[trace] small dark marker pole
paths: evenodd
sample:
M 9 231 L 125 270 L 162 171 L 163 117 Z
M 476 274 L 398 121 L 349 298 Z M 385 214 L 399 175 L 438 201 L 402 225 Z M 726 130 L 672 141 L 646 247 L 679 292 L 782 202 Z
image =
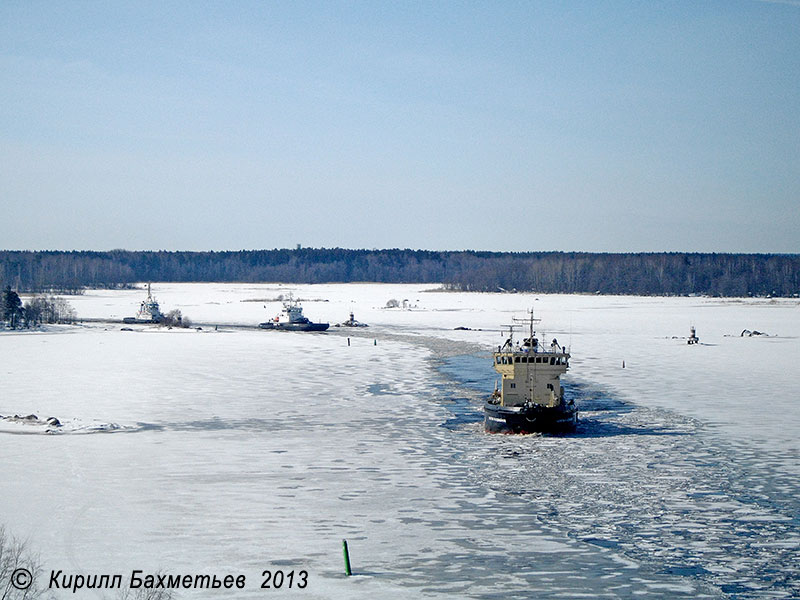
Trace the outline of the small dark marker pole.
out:
M 622 363 L 622 367 L 624 370 L 625 366 L 625 362 L 623 359 Z
M 350 339 L 348 336 L 347 341 L 347 345 L 350 346 Z
M 374 339 L 374 344 L 376 347 L 377 343 L 377 339 Z
M 347 541 L 343 539 L 342 542 L 343 554 L 344 558 L 345 572 L 346 576 L 351 576 L 351 568 L 348 547 Z

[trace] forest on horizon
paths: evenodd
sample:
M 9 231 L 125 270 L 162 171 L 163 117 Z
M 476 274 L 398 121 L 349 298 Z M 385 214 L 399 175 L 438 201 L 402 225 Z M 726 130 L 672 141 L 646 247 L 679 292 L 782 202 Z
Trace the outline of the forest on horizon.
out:
M 729 297 L 762 296 L 796 297 L 800 292 L 800 254 L 658 253 L 432 251 L 401 249 L 372 250 L 309 248 L 197 252 L 191 251 L 0 251 L 0 288 L 10 287 L 20 292 L 80 293 L 82 289 L 126 287 L 139 282 L 243 282 L 322 283 L 345 282 L 412 283 L 441 283 L 446 289 L 464 291 L 527 291 L 543 293 L 590 293 L 636 295 L 705 295 Z

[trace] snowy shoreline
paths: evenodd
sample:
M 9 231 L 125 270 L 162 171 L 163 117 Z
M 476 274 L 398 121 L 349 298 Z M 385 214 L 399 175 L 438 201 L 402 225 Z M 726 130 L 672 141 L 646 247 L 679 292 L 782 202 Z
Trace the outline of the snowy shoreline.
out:
M 420 286 L 367 285 L 289 286 L 161 284 L 152 287 L 165 309 L 178 308 L 195 321 L 258 322 L 276 306 L 243 300 L 292 292 L 311 301 L 304 307 L 311 320 L 341 322 L 352 312 L 371 326 L 310 334 L 239 329 L 168 330 L 142 326 L 143 335 L 103 325 L 65 326 L 44 335 L 0 335 L 7 393 L 0 400 L 0 414 L 56 416 L 63 425 L 58 435 L 0 435 L 7 475 L 0 483 L 1 505 L 8 524 L 40 549 L 45 567 L 114 573 L 133 568 L 189 572 L 221 564 L 253 581 L 273 562 L 308 570 L 314 596 L 403 598 L 423 590 L 430 597 L 601 595 L 716 598 L 732 592 L 741 597 L 793 597 L 800 589 L 793 567 L 798 554 L 798 440 L 785 432 L 796 430 L 800 321 L 796 302 L 715 302 L 708 299 L 429 293 Z M 495 381 L 488 352 L 503 339 L 501 326 L 533 306 L 546 334 L 572 346 L 572 367 L 564 382 L 582 410 L 578 433 L 570 437 L 484 435 L 479 407 Z M 79 315 L 121 319 L 137 306 L 142 290 L 90 291 L 73 301 Z M 357 582 L 341 576 L 341 538 L 349 539 Z M 778 335 L 769 337 L 725 337 L 746 327 Z M 406 300 L 413 310 L 385 309 L 389 299 Z M 762 419 L 767 397 L 782 418 Z M 701 344 L 686 345 L 689 326 L 696 325 Z M 97 432 L 133 435 L 70 435 Z

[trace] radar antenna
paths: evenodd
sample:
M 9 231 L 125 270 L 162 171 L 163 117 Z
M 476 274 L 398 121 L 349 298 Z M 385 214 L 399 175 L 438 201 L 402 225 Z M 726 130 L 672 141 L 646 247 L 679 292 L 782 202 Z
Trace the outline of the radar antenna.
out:
M 524 319 L 520 319 L 515 317 L 511 317 L 513 322 L 519 324 L 528 324 L 529 328 L 529 336 L 527 342 L 532 345 L 534 340 L 535 332 L 534 324 L 539 322 L 542 320 L 534 317 L 534 310 L 533 307 L 527 311 L 529 317 Z

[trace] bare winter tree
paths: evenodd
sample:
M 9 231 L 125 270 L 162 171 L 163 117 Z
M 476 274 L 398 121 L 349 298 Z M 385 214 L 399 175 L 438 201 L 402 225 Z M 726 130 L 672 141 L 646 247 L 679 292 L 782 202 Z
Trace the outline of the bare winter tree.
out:
M 52 594 L 47 596 L 47 590 L 43 590 L 39 584 L 43 577 L 42 569 L 39 557 L 30 550 L 25 542 L 19 540 L 10 535 L 4 526 L 0 526 L 0 600 L 29 600 L 52 599 Z M 172 600 L 176 598 L 175 591 L 168 589 L 148 589 L 142 588 L 134 590 L 123 588 L 114 596 L 112 600 Z
M 51 296 L 35 296 L 25 303 L 24 312 L 24 317 L 26 326 L 36 326 L 42 323 L 71 323 L 75 321 L 76 315 L 75 311 L 71 305 L 64 298 Z
M 173 309 L 163 316 L 159 323 L 161 326 L 189 328 L 192 326 L 192 322 L 187 316 L 183 316 L 180 309 Z
M 37 583 L 41 569 L 38 558 L 27 547 L 25 543 L 16 539 L 6 532 L 6 528 L 0 525 L 0 600 L 31 600 L 42 596 Z M 26 587 L 28 580 L 31 584 Z

